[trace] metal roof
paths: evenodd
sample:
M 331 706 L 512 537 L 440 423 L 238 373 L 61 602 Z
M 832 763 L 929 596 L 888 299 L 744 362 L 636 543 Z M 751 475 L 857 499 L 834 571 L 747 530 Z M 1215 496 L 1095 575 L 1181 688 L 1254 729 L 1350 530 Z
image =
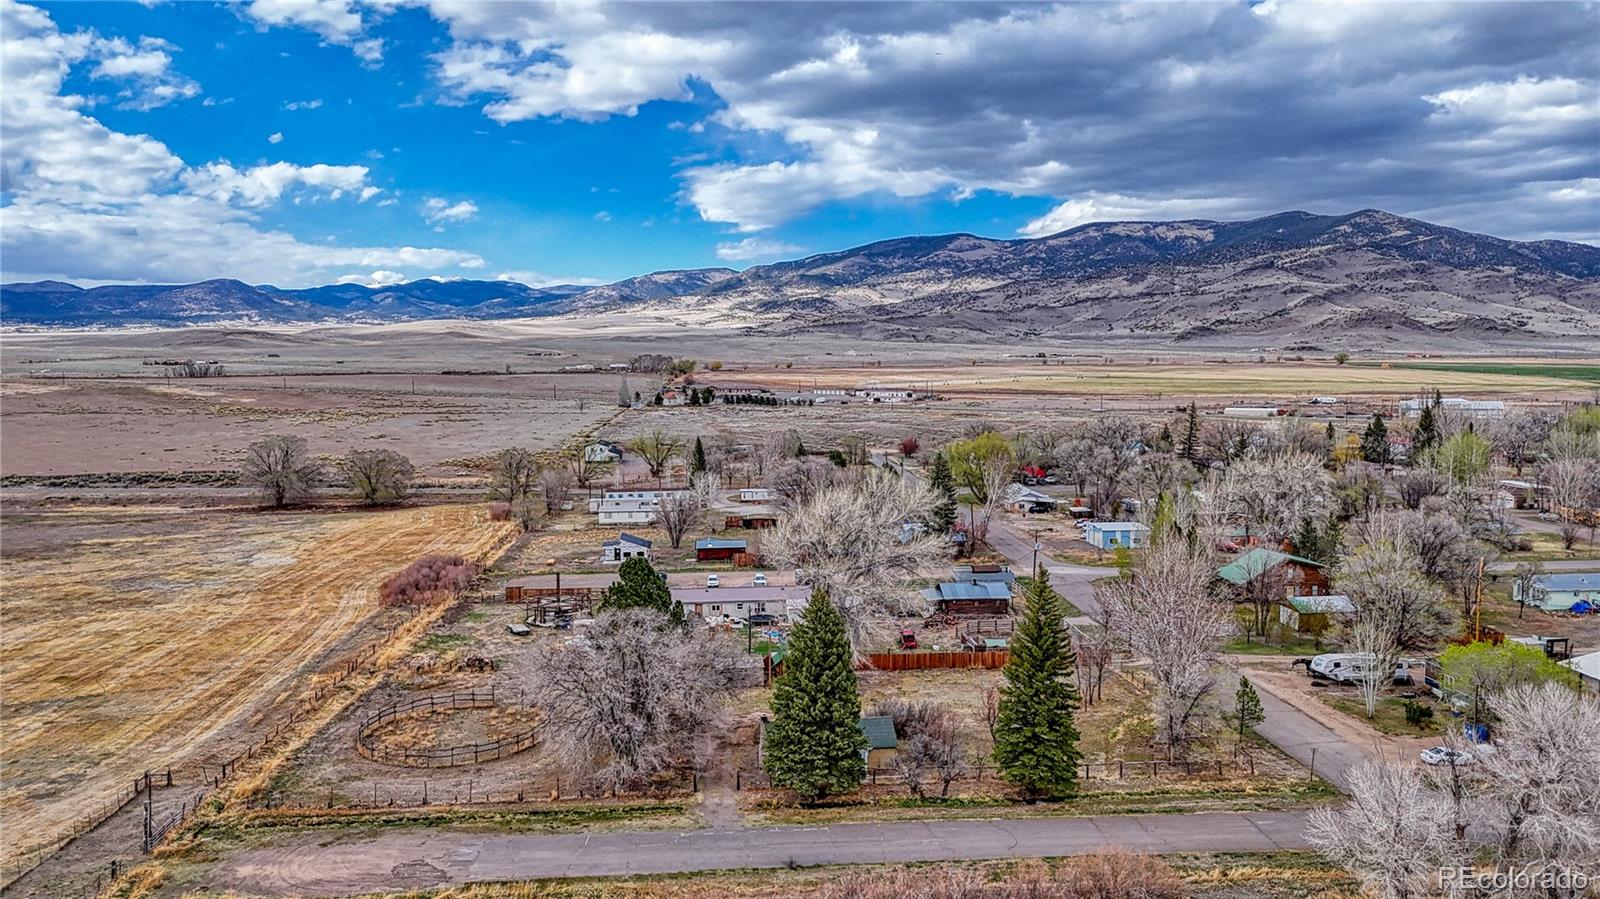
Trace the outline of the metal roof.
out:
M 859 727 L 868 740 L 869 749 L 892 749 L 897 747 L 897 736 L 894 726 L 893 719 L 887 716 L 862 717 L 859 722 Z
M 747 541 L 742 539 L 704 538 L 696 541 L 695 549 L 747 549 Z
M 1574 572 L 1543 575 L 1535 580 L 1538 585 L 1548 591 L 1566 592 L 1571 591 L 1575 592 L 1600 590 L 1600 571 L 1595 572 Z
M 999 581 L 986 581 L 974 583 L 964 583 L 942 582 L 923 591 L 923 595 L 933 601 L 1010 599 L 1011 593 L 1009 585 Z
M 1293 562 L 1317 568 L 1325 568 L 1322 563 L 1309 559 L 1259 547 L 1243 553 L 1218 569 L 1217 576 L 1236 585 L 1242 586 L 1266 572 L 1287 562 Z
M 652 546 L 652 541 L 625 532 L 621 532 L 618 537 L 604 542 L 601 546 L 614 546 L 624 542 L 643 547 L 648 548 Z

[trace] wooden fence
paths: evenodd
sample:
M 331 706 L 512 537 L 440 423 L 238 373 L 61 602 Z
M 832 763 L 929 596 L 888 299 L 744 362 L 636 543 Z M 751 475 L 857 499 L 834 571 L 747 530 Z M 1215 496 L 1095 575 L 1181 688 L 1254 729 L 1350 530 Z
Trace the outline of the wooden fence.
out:
M 857 668 L 891 671 L 934 669 L 964 669 L 975 668 L 996 669 L 1004 667 L 1010 657 L 1007 650 L 982 651 L 873 653 Z
M 1078 767 L 1080 781 L 1101 780 L 1126 780 L 1130 778 L 1203 777 L 1255 776 L 1253 757 L 1241 756 L 1228 759 L 1154 760 L 1116 760 L 1100 763 L 1081 763 Z M 976 781 L 1000 777 L 1000 770 L 994 765 L 962 765 L 951 782 Z M 894 767 L 870 767 L 862 783 L 873 785 L 905 784 L 906 778 Z M 770 779 L 764 770 L 736 770 L 735 790 L 771 787 Z M 924 783 L 937 782 L 937 775 L 931 772 L 924 776 Z
M 385 707 L 364 719 L 357 730 L 356 751 L 365 758 L 383 764 L 411 767 L 447 767 L 491 761 L 510 756 L 532 747 L 537 742 L 538 726 L 493 741 L 427 749 L 392 749 L 379 744 L 369 736 L 372 729 L 400 717 L 442 709 L 453 710 L 495 707 L 495 696 L 493 688 L 486 690 L 458 691 L 448 694 L 431 694 Z

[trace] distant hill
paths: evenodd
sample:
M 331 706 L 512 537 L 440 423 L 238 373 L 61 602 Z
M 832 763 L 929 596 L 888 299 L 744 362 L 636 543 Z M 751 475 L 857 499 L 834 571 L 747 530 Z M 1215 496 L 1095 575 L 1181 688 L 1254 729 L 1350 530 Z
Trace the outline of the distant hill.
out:
M 996 240 L 967 234 L 906 237 L 736 272 L 720 268 L 658 272 L 598 287 L 569 285 L 535 288 L 513 282 L 423 280 L 378 289 L 346 284 L 288 291 L 222 279 L 180 286 L 117 286 L 82 289 L 59 282 L 5 285 L 0 291 L 0 319 L 7 324 L 97 325 L 197 323 L 223 321 L 386 321 L 437 318 L 506 318 L 639 308 L 728 313 L 730 322 L 754 322 L 771 332 L 828 331 L 888 339 L 957 340 L 1094 337 L 1315 346 L 1366 338 L 1393 345 L 1523 338 L 1600 339 L 1600 247 L 1560 241 L 1514 242 L 1366 209 L 1343 217 L 1287 212 L 1243 222 L 1191 221 L 1094 223 L 1037 239 Z

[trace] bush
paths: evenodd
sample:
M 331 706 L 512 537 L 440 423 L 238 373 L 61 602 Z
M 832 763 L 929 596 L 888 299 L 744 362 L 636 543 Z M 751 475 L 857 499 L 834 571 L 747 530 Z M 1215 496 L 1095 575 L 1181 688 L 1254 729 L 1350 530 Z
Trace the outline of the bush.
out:
M 511 520 L 511 507 L 510 503 L 502 501 L 496 501 L 488 503 L 488 516 L 490 521 L 499 522 Z
M 1421 729 L 1434 718 L 1434 708 L 1417 702 L 1408 700 L 1403 705 L 1406 724 Z
M 459 555 L 436 554 L 419 558 L 401 571 L 383 581 L 380 587 L 380 606 L 424 606 L 453 599 L 470 585 L 479 572 L 479 566 Z

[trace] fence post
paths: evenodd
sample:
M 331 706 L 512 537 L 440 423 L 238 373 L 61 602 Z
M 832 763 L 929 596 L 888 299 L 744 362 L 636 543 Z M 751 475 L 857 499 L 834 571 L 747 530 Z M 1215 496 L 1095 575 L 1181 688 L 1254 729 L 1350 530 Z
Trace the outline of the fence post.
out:
M 742 790 L 742 770 L 736 768 L 736 777 L 735 788 L 736 792 Z

